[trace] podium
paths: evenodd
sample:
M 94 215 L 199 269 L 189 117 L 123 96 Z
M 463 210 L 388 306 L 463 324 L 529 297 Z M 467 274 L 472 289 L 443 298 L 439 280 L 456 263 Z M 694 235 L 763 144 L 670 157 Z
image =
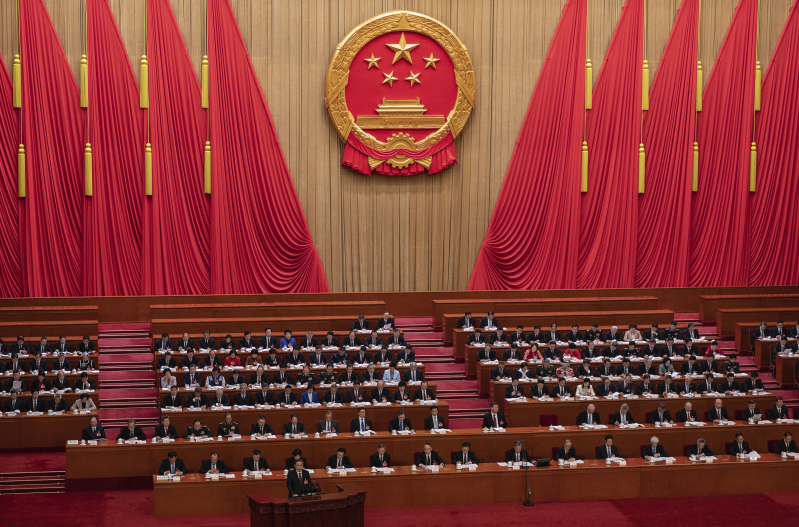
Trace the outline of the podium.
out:
M 319 495 L 288 498 L 278 498 L 266 493 L 248 495 L 251 527 L 364 527 L 364 509 L 366 490 L 354 483 L 343 483 L 335 485 L 339 492 Z

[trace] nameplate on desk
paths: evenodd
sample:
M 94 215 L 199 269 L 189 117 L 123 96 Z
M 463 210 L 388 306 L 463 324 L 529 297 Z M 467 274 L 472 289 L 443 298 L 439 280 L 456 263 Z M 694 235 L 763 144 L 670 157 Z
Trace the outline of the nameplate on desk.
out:
M 96 446 L 97 445 L 97 441 L 95 440 L 89 440 L 88 443 L 88 445 L 92 446 Z
M 171 481 L 175 483 L 180 482 L 181 478 L 180 476 L 175 476 L 171 478 Z
M 159 475 L 156 477 L 157 481 L 167 481 L 170 479 L 169 476 L 165 475 Z
M 429 469 L 433 472 L 439 472 L 440 468 L 438 465 L 434 465 Z
M 69 445 L 78 445 L 79 443 L 79 441 L 77 440 L 68 440 L 67 443 Z

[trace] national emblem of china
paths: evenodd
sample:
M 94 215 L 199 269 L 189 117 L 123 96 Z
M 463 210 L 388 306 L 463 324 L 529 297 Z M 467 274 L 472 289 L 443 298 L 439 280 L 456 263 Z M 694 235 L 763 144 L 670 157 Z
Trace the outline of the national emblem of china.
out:
M 413 175 L 428 171 L 431 175 L 440 172 L 456 162 L 454 140 L 463 128 L 474 106 L 475 88 L 474 70 L 467 49 L 447 26 L 427 16 L 407 11 L 395 11 L 382 14 L 364 22 L 347 35 L 337 47 L 328 69 L 325 103 L 331 118 L 345 145 L 342 164 L 364 174 Z

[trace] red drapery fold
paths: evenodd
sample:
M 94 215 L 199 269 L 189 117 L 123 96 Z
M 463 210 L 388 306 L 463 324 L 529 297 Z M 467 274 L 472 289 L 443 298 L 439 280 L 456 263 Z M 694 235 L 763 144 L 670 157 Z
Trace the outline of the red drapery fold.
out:
M 432 155 L 431 165 L 428 170 L 428 174 L 437 174 L 456 162 L 456 158 L 454 146 L 454 140 L 450 132 L 442 139 L 425 149 L 416 151 L 400 148 L 384 151 L 376 150 L 366 145 L 353 134 L 348 137 L 343 156 L 343 164 L 363 174 L 370 175 L 372 171 L 368 161 L 368 157 L 385 160 L 390 159 L 399 154 L 415 159 L 422 159 Z M 413 175 L 424 172 L 424 168 L 416 162 L 399 170 L 386 163 L 376 166 L 376 173 L 387 175 Z
M 576 281 L 576 248 L 572 242 L 578 239 L 580 159 L 584 120 L 586 11 L 586 0 L 570 0 L 565 6 L 529 105 L 489 227 L 468 286 L 469 290 L 502 289 L 527 289 L 574 288 Z
M 13 108 L 11 78 L 2 56 L 0 56 L 0 251 L 2 262 L 0 266 L 0 297 L 18 297 L 22 295 L 22 287 L 19 236 L 19 218 L 20 200 L 17 196 L 17 175 L 16 158 L 19 141 L 19 131 L 20 123 L 18 110 Z
M 153 154 L 153 195 L 144 199 L 142 277 L 142 294 L 168 295 L 210 293 L 210 237 L 209 232 L 210 198 L 203 193 L 203 153 L 206 137 L 206 118 L 201 106 L 200 85 L 168 0 L 147 0 L 147 28 L 149 79 L 149 137 Z
M 208 9 L 210 132 L 212 152 L 211 291 L 220 294 L 305 292 L 329 292 L 322 264 L 315 247 L 281 148 L 269 110 L 231 7 L 228 0 L 208 0 Z
M 83 154 L 86 119 L 85 112 L 80 110 L 78 86 L 48 13 L 41 0 L 28 0 L 19 3 L 22 69 L 22 142 L 26 148 L 27 192 L 21 208 L 21 234 L 23 293 L 30 297 L 77 296 L 82 293 L 82 258 Z
M 139 294 L 141 279 L 141 233 L 143 186 L 143 111 L 139 107 L 139 90 L 126 50 L 107 0 L 87 0 L 87 51 L 89 66 L 89 142 L 92 148 L 93 166 L 93 197 L 85 197 L 86 211 L 84 226 L 84 294 L 88 296 L 108 295 L 113 296 Z
M 580 231 L 579 244 L 573 249 L 579 251 L 577 284 L 578 288 L 633 288 L 635 275 L 637 222 L 638 148 L 641 138 L 641 98 L 644 0 L 628 0 L 623 10 L 595 84 L 593 95 L 593 108 L 587 115 L 587 137 L 589 153 L 588 190 L 581 198 Z
M 635 287 L 684 287 L 688 284 L 692 164 L 695 120 L 697 46 L 699 9 L 698 0 L 683 0 L 657 70 L 650 94 L 650 110 L 644 114 L 644 143 L 646 151 L 646 169 L 645 194 L 639 195 L 637 248 Z
M 796 211 L 796 205 L 799 201 L 799 88 L 796 83 L 799 78 L 799 62 L 796 55 L 799 45 L 799 15 L 795 1 L 763 80 L 762 89 L 761 110 L 757 116 L 756 131 L 758 154 L 756 192 L 750 196 L 750 228 L 749 285 L 799 284 L 799 245 L 796 240 L 799 229 L 799 215 Z
M 750 145 L 753 139 L 754 111 L 754 89 L 757 30 L 757 0 L 741 0 L 737 7 L 704 90 L 702 111 L 699 115 L 697 130 L 700 157 L 699 164 L 699 185 L 692 204 L 689 286 L 698 287 L 747 285 L 749 270 L 748 224 L 749 164 Z

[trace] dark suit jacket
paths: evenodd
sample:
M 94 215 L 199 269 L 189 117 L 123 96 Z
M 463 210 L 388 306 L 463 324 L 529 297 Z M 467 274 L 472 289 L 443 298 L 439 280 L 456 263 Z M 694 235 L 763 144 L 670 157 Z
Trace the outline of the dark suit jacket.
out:
M 506 452 L 505 459 L 506 464 L 509 461 L 516 462 L 516 453 L 513 447 Z M 522 449 L 519 455 L 519 461 L 526 461 L 530 462 L 535 460 L 529 455 L 525 449 Z
M 291 404 L 298 402 L 296 394 L 292 392 L 287 395 L 284 391 L 279 394 L 277 398 L 277 403 L 290 405 Z
M 131 432 L 125 425 L 125 428 L 121 429 L 117 437 L 117 440 L 121 439 L 126 440 L 131 439 L 146 440 L 146 436 L 142 430 L 139 426 L 134 426 L 134 430 Z
M 173 439 L 177 439 L 179 437 L 176 431 L 175 426 L 170 424 L 166 430 L 164 430 L 164 426 L 160 425 L 155 428 L 154 437 L 168 437 Z
M 621 412 L 620 411 L 614 413 L 611 420 L 613 424 L 618 423 L 616 422 L 621 423 Z M 626 423 L 629 424 L 634 423 L 636 422 L 631 413 L 628 411 L 626 415 Z
M 324 466 L 328 467 L 335 468 L 337 467 L 337 455 L 334 454 L 328 458 L 327 464 Z M 340 466 L 343 468 L 354 468 L 348 456 L 344 455 L 341 461 L 342 465 Z
M 751 451 L 747 441 L 743 441 L 740 445 L 737 441 L 733 441 L 730 447 L 730 455 L 747 454 Z
M 692 331 L 686 328 L 683 332 L 683 336 L 684 340 L 689 338 L 693 340 L 695 340 L 699 338 L 699 334 L 697 329 L 693 329 Z
M 755 414 L 760 414 L 762 417 L 762 412 L 757 408 L 754 409 L 754 411 L 750 410 L 748 407 L 742 411 L 742 419 L 746 421 L 748 421 L 751 417 L 752 419 Z
M 417 369 L 414 373 L 415 373 L 415 381 L 413 382 L 420 382 L 424 380 L 424 374 L 421 370 Z M 407 383 L 407 382 L 411 382 L 411 373 L 413 373 L 409 370 L 406 370 L 403 376 L 403 380 Z
M 55 399 L 50 399 L 47 403 L 47 409 L 55 412 L 60 411 L 65 411 L 67 408 L 65 400 L 63 399 L 56 404 Z
M 624 381 L 619 381 L 615 388 L 615 392 L 618 392 L 624 394 L 636 394 L 636 387 L 633 380 L 629 383 L 625 383 Z
M 302 482 L 300 479 L 296 470 L 290 470 L 287 478 L 288 496 L 291 497 L 295 495 L 303 495 L 303 488 L 304 484 L 311 484 L 312 480 L 310 474 L 307 470 L 302 470 Z
M 198 340 L 198 348 L 201 349 L 214 349 L 215 339 L 211 337 L 210 336 L 207 340 L 203 337 Z
M 597 447 L 597 454 L 596 459 L 607 459 L 610 457 L 618 457 L 618 450 L 616 445 L 611 445 L 611 456 L 608 456 L 607 448 L 606 444 L 601 446 Z
M 41 358 L 37 363 L 36 359 L 31 359 L 29 369 L 28 371 L 47 371 L 46 360 Z M 2 368 L 2 363 L 0 363 L 0 368 Z
M 431 414 L 430 416 L 425 417 L 424 422 L 425 430 L 429 430 L 433 429 L 434 418 Z M 439 415 L 435 416 L 438 422 L 438 428 L 446 428 L 446 425 L 442 416 Z
M 384 387 L 381 391 L 377 388 L 373 388 L 371 391 L 371 399 L 380 402 L 387 401 L 391 402 L 391 395 L 389 389 Z
M 731 384 L 727 380 L 723 380 L 719 388 L 721 392 L 734 391 L 740 391 L 740 386 L 737 381 L 733 380 Z
M 436 451 L 431 451 L 430 456 L 430 461 L 432 465 L 444 465 L 444 462 Z M 427 455 L 422 451 L 416 459 L 416 465 L 427 465 Z
M 316 431 L 320 433 L 324 432 L 326 427 L 326 422 L 324 419 L 317 422 Z M 331 420 L 330 427 L 332 432 L 339 433 L 340 429 L 339 428 L 339 424 L 337 420 Z
M 318 345 L 316 338 L 312 337 L 309 342 L 307 338 L 308 337 L 303 337 L 300 341 L 300 347 L 303 348 L 314 348 Z
M 468 319 L 464 316 L 458 318 L 456 326 L 459 329 L 466 327 L 475 327 L 476 321 L 475 317 L 471 316 Z
M 710 361 L 710 363 L 707 362 L 709 361 L 702 361 L 700 365 L 703 373 L 711 372 L 717 373 L 718 371 L 718 367 L 715 361 Z
M 390 422 L 389 431 L 400 430 L 415 430 L 409 418 L 406 416 L 402 423 L 402 426 L 400 426 L 399 417 L 394 417 Z
M 464 455 L 462 451 L 458 451 L 453 455 L 451 456 L 453 463 L 459 463 L 464 464 Z M 466 456 L 466 462 L 473 464 L 478 464 L 479 461 L 474 452 L 470 450 Z
M 415 402 L 417 400 L 422 400 L 424 394 L 426 396 L 426 400 L 430 400 L 435 399 L 435 397 L 432 390 L 428 388 L 424 393 L 420 387 L 419 389 L 415 390 L 413 398 Z
M 554 386 L 551 391 L 550 394 L 551 397 L 556 398 L 561 396 L 561 387 L 559 386 Z M 563 391 L 565 396 L 571 396 L 572 394 L 571 390 L 568 385 L 564 385 L 566 386 L 563 386 Z
M 656 393 L 657 389 L 654 384 L 650 382 L 645 386 L 643 382 L 639 382 L 636 388 L 636 394 L 641 395 L 645 393 L 645 392 Z
M 652 411 L 650 415 L 650 422 L 654 423 L 660 420 L 659 417 L 659 413 L 657 409 Z M 670 414 L 669 410 L 664 410 L 663 417 L 663 422 L 669 422 L 673 421 Z
M 338 391 L 334 394 L 329 391 L 324 394 L 323 401 L 326 403 L 334 402 L 332 403 L 343 403 L 343 399 L 342 392 Z
M 595 388 L 595 394 L 598 396 L 606 396 L 616 392 L 616 385 L 615 387 L 612 382 L 607 386 L 603 383 L 598 384 Z
M 758 389 L 762 390 L 763 388 L 762 380 L 758 378 L 753 380 L 751 377 L 745 380 L 745 388 L 748 392 L 754 389 Z M 799 362 L 796 363 L 799 364 Z
M 481 317 L 480 326 L 482 328 L 489 327 L 489 323 L 487 315 L 486 317 Z M 496 317 L 493 317 L 491 323 L 492 326 L 498 328 L 502 327 Z
M 35 404 L 32 397 L 25 402 L 24 411 L 30 411 L 41 412 L 45 411 L 46 407 L 46 403 L 42 397 L 38 397 Z
M 204 393 L 200 393 L 200 398 L 199 405 L 195 402 L 194 398 L 194 394 L 192 392 L 187 398 L 185 402 L 185 407 L 193 406 L 198 407 L 207 406 L 206 398 Z
M 351 422 L 350 432 L 360 431 L 359 418 L 354 418 Z M 364 418 L 365 430 L 369 431 L 373 430 L 373 428 L 371 420 L 367 418 Z
M 265 335 L 259 339 L 259 343 L 260 347 L 267 349 L 276 348 L 278 344 L 278 340 L 276 336 L 270 336 L 268 340 Z
M 677 422 L 683 423 L 689 421 L 688 416 L 686 411 L 685 408 L 684 408 L 677 412 Z M 690 417 L 693 417 L 695 421 L 697 418 L 696 410 L 692 409 L 690 412 Z
M 352 358 L 352 363 L 367 364 L 372 362 L 370 354 L 366 352 L 361 353 L 360 351 L 354 354 Z
M 579 413 L 577 421 L 578 426 L 584 424 L 588 424 L 588 411 L 586 410 Z M 594 412 L 591 414 L 592 424 L 600 424 L 600 417 L 598 412 Z
M 491 412 L 484 414 L 482 428 L 494 428 L 494 421 Z M 509 425 L 505 418 L 504 413 L 498 411 L 497 416 L 497 423 L 500 428 L 508 428 Z
M 273 378 L 273 382 L 277 384 L 281 384 L 289 382 L 291 382 L 291 378 L 289 373 L 285 371 L 282 375 L 280 371 L 279 371 L 274 374 Z
M 783 452 L 790 452 L 797 453 L 797 446 L 795 440 L 791 440 L 788 446 L 785 445 L 784 439 L 777 442 L 775 449 L 775 454 L 780 454 Z
M 519 385 L 515 388 L 511 385 L 506 387 L 506 398 L 517 397 L 525 396 L 523 386 Z
M 375 453 L 371 455 L 369 459 L 370 461 L 370 467 L 391 467 L 390 456 L 387 452 L 383 455 L 382 464 L 381 462 L 379 453 Z
M 692 393 L 696 391 L 696 387 L 693 383 L 689 383 L 688 387 L 686 390 L 686 385 L 684 381 L 680 383 L 676 385 L 676 386 L 678 393 L 685 393 L 687 392 Z
M 289 470 L 290 471 L 294 468 L 295 464 L 295 463 L 293 455 L 292 457 L 288 458 L 285 465 L 285 469 Z M 301 456 L 300 458 L 304 463 L 304 467 L 308 467 L 307 459 Z
M 668 455 L 665 451 L 662 446 L 658 444 L 656 449 L 654 452 L 651 443 L 644 448 L 642 454 L 642 458 L 651 457 L 658 453 L 662 457 L 668 457 Z
M 787 406 L 783 405 L 782 408 L 779 408 L 775 405 L 768 410 L 768 414 L 767 416 L 769 420 L 784 419 L 788 419 L 788 410 Z
M 666 381 L 662 382 L 658 385 L 657 390 L 658 395 L 663 396 L 666 394 L 666 386 L 665 382 Z M 679 393 L 677 389 L 677 387 L 673 381 L 672 381 L 669 386 L 669 393 Z
M 18 396 L 16 400 L 14 401 L 10 398 L 6 400 L 4 407 L 4 412 L 12 412 L 18 410 L 21 412 L 24 410 L 25 405 L 25 401 Z
M 503 352 L 503 359 L 507 361 L 513 359 L 517 360 L 521 360 L 523 356 L 522 352 L 518 349 L 514 350 L 511 348 L 508 349 Z
M 700 382 L 698 388 L 698 392 L 717 392 L 717 383 L 712 381 L 708 384 L 707 380 L 705 380 Z
M 540 397 L 544 395 L 548 395 L 548 389 L 545 384 L 539 383 L 534 384 L 536 385 L 531 385 L 528 393 L 530 397 Z
M 269 466 L 265 459 L 262 456 L 258 461 L 258 466 L 256 467 L 253 457 L 249 457 L 244 460 L 243 470 L 244 469 L 251 471 L 257 471 L 270 470 Z
M 562 459 L 567 460 L 572 458 L 576 460 L 580 459 L 574 447 L 572 447 L 567 455 L 565 451 L 565 447 L 560 447 L 557 451 L 555 460 Z
M 356 319 L 353 323 L 351 327 L 351 331 L 363 330 L 370 329 L 369 321 L 365 319 L 361 323 L 360 319 Z
M 158 471 L 158 475 L 167 474 L 171 472 L 171 465 L 168 458 L 161 461 Z M 175 467 L 176 471 L 180 471 L 182 474 L 186 474 L 187 472 L 184 461 L 180 458 L 176 458 L 175 463 Z
M 338 340 L 336 337 L 332 337 L 332 341 L 328 341 L 327 335 L 320 341 L 320 345 L 324 347 L 338 347 L 339 345 Z
M 377 320 L 375 327 L 375 329 L 383 329 L 386 325 L 390 325 L 392 330 L 395 329 L 395 322 L 394 318 L 390 317 L 389 317 L 387 323 L 382 317 Z
M 257 423 L 252 425 L 251 424 L 250 435 L 259 434 L 259 436 L 262 432 L 260 427 Z M 268 423 L 265 423 L 263 429 L 263 434 L 274 434 L 274 433 L 271 427 Z
M 172 349 L 172 342 L 171 338 L 166 340 L 166 345 L 162 346 L 163 342 L 162 339 L 158 338 L 160 339 L 156 339 L 155 348 L 155 350 L 166 349 Z
M 680 371 L 683 375 L 689 372 L 689 363 L 688 361 L 684 361 L 681 366 Z M 692 373 L 700 373 L 702 372 L 702 368 L 700 363 L 696 363 L 691 366 L 692 370 Z
M 194 349 L 193 343 L 191 339 L 188 339 L 185 343 L 182 339 L 177 342 L 177 349 L 180 349 L 187 350 L 190 348 Z
M 103 427 L 98 424 L 96 428 L 96 433 L 92 435 L 92 427 L 88 426 L 83 429 L 83 439 L 87 441 L 92 440 L 106 439 L 106 435 Z
M 580 341 L 584 338 L 583 337 L 582 333 L 578 330 L 577 332 L 572 332 L 574 331 L 570 330 L 566 333 L 566 342 L 571 341 L 573 342 Z
M 250 406 L 254 405 L 253 399 L 251 394 L 245 393 L 243 397 L 241 393 L 237 393 L 234 397 L 234 404 L 240 406 Z
M 212 464 L 210 458 L 203 461 L 201 466 L 198 472 L 202 474 L 208 473 L 211 469 Z M 230 471 L 222 459 L 217 459 L 216 467 L 219 473 L 227 473 Z
M 240 349 L 243 348 L 248 348 L 257 347 L 258 345 L 258 341 L 256 341 L 256 339 L 251 336 L 251 337 L 248 343 L 243 337 L 239 340 L 239 345 Z
M 688 456 L 694 455 L 695 456 L 702 456 L 700 455 L 709 456 L 713 456 L 713 452 L 711 451 L 706 443 L 700 452 L 698 446 L 695 442 L 694 444 L 690 445 L 687 452 Z
M 289 420 L 289 422 L 285 423 L 282 430 L 283 435 L 290 434 L 292 433 L 292 424 Z M 298 434 L 306 433 L 303 422 L 298 421 L 296 426 Z
M 477 357 L 477 361 L 481 361 L 486 360 L 493 361 L 497 359 L 495 351 L 491 348 L 487 353 L 485 349 L 481 349 L 478 353 Z

